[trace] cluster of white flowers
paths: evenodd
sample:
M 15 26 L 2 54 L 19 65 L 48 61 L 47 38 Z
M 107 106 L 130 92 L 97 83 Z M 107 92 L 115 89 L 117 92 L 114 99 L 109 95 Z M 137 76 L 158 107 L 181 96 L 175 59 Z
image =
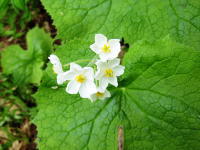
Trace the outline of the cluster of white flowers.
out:
M 120 64 L 120 60 L 121 59 L 117 58 L 121 49 L 120 44 L 120 40 L 118 39 L 113 39 L 107 40 L 107 39 L 104 35 L 100 34 L 96 34 L 95 37 L 95 43 L 90 46 L 90 49 L 96 53 L 99 57 L 101 59 L 96 59 L 95 62 L 93 60 L 92 63 L 95 63 L 97 67 L 97 71 L 94 71 L 94 68 L 90 67 L 82 67 L 74 62 L 70 63 L 70 70 L 64 72 L 62 68 L 62 64 L 57 56 L 53 54 L 49 56 L 49 60 L 53 65 L 53 69 L 54 71 L 57 75 L 57 83 L 62 85 L 65 81 L 69 80 L 69 82 L 66 89 L 66 92 L 70 94 L 75 94 L 79 93 L 82 98 L 87 98 L 91 100 L 93 102 L 97 100 L 98 99 L 102 100 L 107 98 L 111 96 L 110 92 L 107 89 L 108 85 L 110 84 L 116 87 L 118 86 L 117 77 L 122 75 L 124 72 L 125 67 L 121 65 Z

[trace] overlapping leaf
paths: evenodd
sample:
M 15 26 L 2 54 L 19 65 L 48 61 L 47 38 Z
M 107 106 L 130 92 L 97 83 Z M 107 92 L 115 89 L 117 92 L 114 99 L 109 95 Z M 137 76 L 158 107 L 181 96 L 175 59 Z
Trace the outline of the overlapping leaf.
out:
M 66 0 L 59 1 L 49 0 L 42 0 L 45 7 L 52 17 L 56 26 L 58 30 L 58 37 L 64 40 L 69 40 L 75 37 L 86 38 L 90 40 L 94 38 L 94 34 L 99 33 L 103 33 L 110 37 L 115 38 L 119 38 L 124 37 L 126 41 L 130 44 L 137 41 L 142 39 L 146 39 L 152 41 L 165 37 L 168 33 L 173 38 L 178 41 L 199 49 L 200 47 L 200 19 L 199 21 L 200 13 L 200 5 L 199 1 L 195 0 L 163 0 L 165 1 L 159 0 L 110 0 Z
M 134 48 L 131 48 L 125 57 L 123 63 L 127 67 L 119 88 L 111 89 L 112 95 L 110 99 L 93 103 L 86 99 L 82 99 L 77 95 L 70 95 L 65 92 L 65 86 L 60 86 L 56 89 L 53 88 L 56 84 L 51 65 L 48 68 L 45 74 L 44 82 L 35 97 L 38 101 L 39 112 L 34 121 L 37 124 L 39 145 L 39 149 L 44 150 L 59 149 L 82 150 L 87 149 L 91 150 L 95 149 L 100 150 L 113 150 L 117 149 L 118 143 L 117 139 L 119 126 L 123 128 L 125 141 L 124 148 L 128 150 L 138 149 L 139 150 L 149 149 L 176 150 L 185 150 L 192 149 L 196 150 L 199 148 L 200 126 L 200 120 L 199 116 L 200 110 L 200 76 L 200 65 L 199 61 L 200 55 L 199 51 L 194 50 L 189 47 L 173 42 L 168 37 L 153 44 L 148 42 L 140 42 L 136 44 Z M 62 63 L 66 64 L 79 58 L 92 58 L 92 54 L 89 50 L 84 51 L 81 49 L 87 49 L 88 42 L 82 42 L 79 40 L 68 41 L 68 46 L 63 46 L 57 51 L 57 55 L 62 59 Z
M 42 67 L 47 57 L 50 53 L 52 49 L 52 40 L 48 34 L 43 31 L 43 30 L 38 28 L 34 28 L 28 32 L 27 37 L 28 50 L 24 51 L 19 45 L 14 45 L 7 47 L 4 52 L 3 50 L 2 56 L 2 60 L 1 61 L 3 69 L 3 73 L 13 75 L 14 80 L 18 85 L 28 83 L 32 83 L 39 84 L 42 76 Z

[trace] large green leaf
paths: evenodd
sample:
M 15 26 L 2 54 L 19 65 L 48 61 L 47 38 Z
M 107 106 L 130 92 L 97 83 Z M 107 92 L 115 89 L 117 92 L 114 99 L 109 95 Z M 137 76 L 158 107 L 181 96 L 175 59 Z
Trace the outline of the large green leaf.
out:
M 133 48 L 131 47 L 122 62 L 126 67 L 124 76 L 123 76 L 118 88 L 111 88 L 112 97 L 107 100 L 93 103 L 86 99 L 82 99 L 76 95 L 70 95 L 65 92 L 65 86 L 60 86 L 56 89 L 55 75 L 53 74 L 52 65 L 49 64 L 44 77 L 43 83 L 35 96 L 37 100 L 39 111 L 34 121 L 36 123 L 38 132 L 38 146 L 40 150 L 112 150 L 116 150 L 118 146 L 119 127 L 124 133 L 124 150 L 198 150 L 200 146 L 200 74 L 200 52 L 190 47 L 174 42 L 167 37 L 162 40 L 157 41 L 153 43 L 147 41 L 135 43 Z M 76 39 L 69 42 L 65 45 L 61 46 L 56 53 L 60 58 L 63 64 L 66 64 L 77 59 L 85 59 L 92 58 L 93 55 L 87 48 L 90 42 Z
M 168 33 L 174 39 L 180 42 L 194 47 L 200 49 L 200 4 L 199 0 L 57 0 L 59 1 L 51 0 L 41 0 L 47 10 L 51 15 L 58 30 L 58 37 L 64 40 L 69 40 L 75 37 L 84 38 L 92 40 L 95 33 L 103 33 L 113 38 L 119 38 L 124 37 L 127 42 L 131 45 L 138 40 L 145 39 L 152 41 L 165 37 Z
M 5 49 L 2 53 L 2 57 L 1 64 L 2 62 L 3 73 L 13 75 L 14 80 L 16 84 L 20 85 L 21 84 L 30 83 L 34 83 L 39 84 L 42 76 L 42 67 L 44 63 L 44 62 L 47 58 L 47 56 L 51 53 L 52 49 L 52 40 L 50 36 L 41 29 L 37 27 L 28 32 L 27 37 L 28 50 L 24 51 L 19 45 L 13 45 L 6 48 Z
M 119 88 L 111 89 L 112 97 L 105 101 L 100 101 L 93 103 L 78 96 L 65 94 L 65 86 L 59 86 L 56 90 L 56 75 L 53 74 L 52 67 L 50 63 L 43 79 L 43 83 L 35 96 L 38 102 L 39 112 L 34 121 L 36 123 L 38 131 L 38 147 L 42 150 L 48 149 L 92 150 L 96 149 L 101 150 L 115 150 L 118 146 L 118 130 L 122 127 L 124 134 L 124 149 L 133 150 L 133 149 L 142 150 L 198 150 L 200 145 L 199 143 L 200 133 L 200 93 L 200 65 L 199 61 L 200 57 L 199 51 L 200 45 L 200 23 L 199 19 L 200 5 L 199 1 L 195 0 L 168 0 L 164 1 L 158 0 L 82 0 L 62 0 L 58 1 L 48 0 L 42 0 L 42 2 L 53 19 L 58 31 L 58 38 L 61 38 L 65 44 L 57 48 L 56 54 L 60 57 L 63 64 L 80 59 L 90 59 L 94 55 L 87 49 L 93 40 L 95 33 L 102 33 L 111 38 L 120 38 L 124 37 L 125 41 L 129 43 L 130 47 L 129 51 L 125 56 L 123 63 L 126 67 L 125 73 L 121 80 Z

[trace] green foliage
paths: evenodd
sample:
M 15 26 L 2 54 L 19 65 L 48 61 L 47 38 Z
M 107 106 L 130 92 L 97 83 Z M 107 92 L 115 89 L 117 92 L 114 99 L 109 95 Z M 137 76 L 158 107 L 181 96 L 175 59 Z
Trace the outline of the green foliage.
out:
M 129 150 L 137 149 L 138 150 L 198 150 L 200 146 L 199 140 L 200 136 L 200 65 L 199 61 L 200 57 L 199 45 L 200 41 L 200 24 L 199 19 L 200 3 L 196 1 L 176 0 L 163 1 L 157 0 L 111 0 L 104 1 L 82 0 L 71 1 L 69 0 L 58 1 L 48 0 L 42 0 L 45 7 L 52 17 L 58 30 L 58 38 L 62 39 L 64 44 L 56 49 L 56 53 L 64 64 L 83 58 L 92 58 L 93 54 L 88 48 L 94 39 L 94 33 L 102 33 L 112 38 L 124 38 L 130 47 L 128 51 L 125 55 L 122 63 L 126 66 L 125 73 L 121 79 L 118 88 L 110 89 L 112 96 L 110 99 L 93 103 L 76 95 L 70 95 L 65 92 L 65 86 L 60 86 L 56 89 L 51 87 L 56 87 L 56 80 L 52 70 L 52 66 L 49 64 L 44 76 L 43 82 L 34 98 L 37 98 L 39 112 L 34 120 L 38 130 L 38 147 L 42 150 L 66 149 L 75 150 L 115 150 L 118 146 L 118 133 L 119 127 L 123 127 L 124 137 L 124 149 Z
M 22 35 L 24 33 L 18 33 L 19 30 L 23 30 L 25 27 L 25 23 L 26 23 L 31 19 L 32 15 L 29 8 L 28 7 L 29 0 L 0 0 L 0 36 L 11 36 L 14 38 L 16 38 Z M 33 4 L 32 2 L 31 5 Z
M 0 120 L 0 127 L 7 123 L 8 122 L 15 120 L 16 120 L 16 122 L 21 119 L 22 119 L 23 116 L 27 116 L 28 114 L 28 110 L 26 106 L 20 98 L 14 95 L 14 91 L 17 89 L 16 85 L 14 85 L 10 82 L 9 82 L 7 78 L 1 74 L 0 75 L 1 82 L 0 89 L 0 115 L 1 113 Z
M 174 149 L 179 150 L 197 150 L 200 146 L 198 140 L 200 136 L 200 122 L 199 118 L 200 104 L 200 85 L 200 62 L 199 64 L 200 52 L 172 41 L 168 37 L 160 41 L 154 43 L 144 42 L 135 43 L 135 46 L 129 50 L 124 59 L 123 63 L 126 67 L 126 71 L 120 84 L 120 87 L 111 90 L 113 96 L 108 100 L 92 103 L 86 99 L 82 99 L 78 96 L 68 95 L 65 91 L 65 87 L 62 86 L 57 89 L 52 89 L 51 86 L 56 86 L 55 77 L 50 64 L 44 76 L 44 82 L 35 97 L 37 99 L 39 112 L 34 121 L 37 124 L 39 144 L 39 149 L 65 149 L 67 146 L 70 150 L 89 149 L 97 149 L 101 150 L 105 149 L 112 150 L 117 149 L 117 144 L 118 129 L 121 125 L 125 133 L 125 149 L 136 149 L 140 150 L 157 148 L 158 149 L 169 150 Z M 56 53 L 61 59 L 64 64 L 79 58 L 78 54 L 87 59 L 92 57 L 92 53 L 87 50 L 88 43 L 78 40 L 73 40 L 66 45 L 61 47 Z M 81 50 L 86 48 L 86 51 Z
M 26 10 L 27 8 L 27 2 L 30 0 L 11 0 L 12 5 L 13 3 L 14 8 L 21 10 Z
M 36 27 L 28 32 L 27 37 L 28 50 L 24 51 L 19 45 L 13 45 L 6 48 L 2 53 L 2 57 L 1 64 L 2 62 L 3 73 L 12 75 L 16 84 L 20 85 L 24 84 L 29 83 L 39 84 L 42 76 L 42 68 L 44 64 L 44 60 L 45 62 L 47 60 L 47 56 L 51 53 L 52 49 L 52 40 L 50 36 L 41 29 L 40 29 Z
M 21 92 L 20 91 L 16 85 L 11 82 L 8 78 L 1 73 L 0 74 L 0 139 L 1 145 L 0 149 L 4 150 L 10 148 L 13 142 L 15 142 L 17 140 L 21 140 L 22 134 L 19 137 L 18 133 L 15 132 L 17 129 L 16 125 L 18 124 L 22 124 L 24 120 L 25 117 L 26 119 L 29 115 L 30 117 L 30 108 L 28 109 L 27 105 L 24 103 L 28 100 L 31 101 L 31 99 L 27 99 L 24 101 L 24 99 L 19 95 L 23 93 L 24 97 L 28 97 L 29 96 L 24 93 L 29 90 L 31 89 L 27 87 L 26 87 L 25 91 Z M 15 128 L 13 130 L 12 124 L 15 124 Z
M 139 40 L 146 39 L 150 41 L 165 37 L 168 34 L 174 39 L 182 43 L 198 48 L 200 47 L 200 26 L 199 21 L 200 7 L 200 3 L 196 0 L 189 0 L 191 1 L 183 0 L 147 0 L 149 1 L 143 0 L 95 0 L 86 0 L 88 1 L 80 0 L 73 1 L 69 0 L 58 1 L 50 0 L 42 0 L 45 7 L 52 17 L 56 26 L 58 30 L 58 37 L 64 40 L 68 40 L 72 39 L 76 37 L 93 39 L 95 33 L 102 33 L 110 37 L 115 38 L 119 38 L 124 37 L 127 42 L 131 44 Z
M 8 2 L 10 1 L 5 0 L 1 0 L 0 3 L 0 10 L 1 14 L 0 12 L 0 18 L 2 18 L 5 14 L 8 8 Z

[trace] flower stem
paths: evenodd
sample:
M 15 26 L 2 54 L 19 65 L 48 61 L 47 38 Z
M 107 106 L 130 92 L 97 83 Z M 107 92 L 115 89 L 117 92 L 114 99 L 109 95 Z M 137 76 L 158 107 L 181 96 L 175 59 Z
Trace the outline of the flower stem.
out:
M 90 66 L 95 63 L 95 62 L 98 57 L 96 54 L 90 62 L 89 62 L 87 66 Z
M 95 60 L 96 62 L 97 56 L 96 54 L 92 59 L 80 59 L 73 62 L 76 63 L 80 63 L 85 62 L 89 62 L 87 66 L 89 66 L 93 64 L 94 64 Z M 62 65 L 65 67 L 70 65 L 70 63 L 66 64 Z
M 91 62 L 93 60 L 85 59 L 81 59 L 73 62 L 76 63 L 87 62 Z M 68 64 L 64 64 L 63 66 L 69 66 L 70 64 L 69 62 Z

